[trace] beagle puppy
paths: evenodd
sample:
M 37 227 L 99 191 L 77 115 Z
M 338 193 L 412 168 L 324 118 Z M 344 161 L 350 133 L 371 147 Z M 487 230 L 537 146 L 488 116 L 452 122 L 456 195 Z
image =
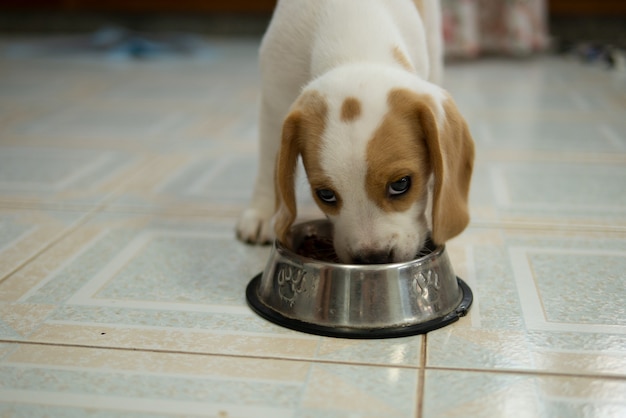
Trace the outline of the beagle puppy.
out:
M 260 164 L 251 205 L 242 215 L 237 225 L 237 237 L 248 243 L 267 243 L 275 237 L 285 243 L 297 213 L 294 187 L 297 161 L 301 158 L 315 202 L 333 224 L 335 251 L 342 262 L 375 264 L 407 261 L 415 258 L 429 236 L 438 245 L 463 232 L 469 221 L 468 196 L 474 157 L 474 144 L 466 123 L 449 94 L 438 86 L 442 70 L 442 45 L 439 1 L 432 0 L 279 0 L 260 49 L 262 84 L 260 115 Z

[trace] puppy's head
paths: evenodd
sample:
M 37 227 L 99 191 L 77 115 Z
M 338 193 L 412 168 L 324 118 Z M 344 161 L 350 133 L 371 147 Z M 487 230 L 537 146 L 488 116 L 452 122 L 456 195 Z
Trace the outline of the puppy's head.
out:
M 305 90 L 292 108 L 283 125 L 282 140 L 276 167 L 277 214 L 275 221 L 277 237 L 284 243 L 297 213 L 294 186 L 297 159 L 301 156 L 315 201 L 334 226 L 334 248 L 341 261 L 348 263 L 382 263 L 408 261 L 416 257 L 428 236 L 438 245 L 460 233 L 469 223 L 468 197 L 474 154 L 473 143 L 466 124 L 451 98 L 442 90 L 428 83 L 369 90 L 360 88 L 350 92 L 319 83 Z

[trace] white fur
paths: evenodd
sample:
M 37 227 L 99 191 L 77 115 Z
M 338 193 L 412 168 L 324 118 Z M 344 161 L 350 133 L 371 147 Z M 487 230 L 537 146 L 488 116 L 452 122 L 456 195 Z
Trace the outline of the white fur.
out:
M 423 0 L 426 16 L 420 16 L 411 0 L 280 0 L 261 46 L 260 59 L 262 78 L 262 92 L 260 116 L 260 165 L 251 205 L 242 215 L 237 226 L 238 237 L 249 242 L 266 242 L 274 238 L 270 220 L 274 213 L 274 174 L 275 160 L 280 144 L 282 123 L 294 102 L 303 90 L 315 90 L 324 96 L 329 109 L 320 163 L 342 196 L 343 206 L 339 214 L 330 218 L 335 227 L 335 249 L 342 260 L 349 261 L 350 255 L 360 250 L 394 249 L 394 259 L 405 260 L 415 255 L 428 232 L 426 213 L 428 204 L 427 197 L 419 200 L 407 211 L 400 213 L 385 213 L 368 199 L 364 186 L 366 168 L 365 153 L 368 141 L 388 111 L 387 96 L 393 88 L 407 88 L 431 96 L 439 104 L 438 117 L 442 122 L 444 92 L 432 82 L 440 82 L 442 64 L 439 5 L 437 0 Z M 354 123 L 347 124 L 339 121 L 340 107 L 346 97 L 355 97 L 362 103 L 362 113 Z M 411 73 L 395 59 L 392 52 L 394 47 L 399 48 L 415 70 Z
M 320 164 L 331 180 L 338 195 L 342 196 L 343 206 L 339 214 L 328 218 L 334 223 L 334 247 L 341 260 L 350 261 L 356 253 L 390 253 L 393 249 L 393 260 L 398 261 L 412 259 L 422 246 L 428 234 L 427 197 L 416 201 L 410 209 L 402 212 L 386 213 L 370 200 L 363 185 L 367 170 L 366 151 L 369 139 L 373 137 L 384 115 L 388 113 L 387 96 L 391 89 L 400 87 L 423 92 L 434 97 L 439 105 L 443 98 L 442 91 L 433 85 L 405 72 L 392 67 L 362 63 L 345 65 L 332 70 L 310 83 L 306 89 L 325 93 L 329 115 L 339 115 L 344 97 L 356 97 L 362 104 L 362 112 L 358 119 L 348 124 L 335 117 L 328 118 L 324 133 Z M 439 111 L 440 120 L 444 117 L 442 107 Z

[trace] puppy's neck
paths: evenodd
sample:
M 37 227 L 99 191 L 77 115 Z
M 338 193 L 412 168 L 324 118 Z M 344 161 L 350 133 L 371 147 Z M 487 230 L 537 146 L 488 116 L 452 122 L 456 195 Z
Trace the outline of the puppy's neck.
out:
M 314 78 L 340 66 L 351 64 L 379 64 L 397 68 L 414 74 L 424 79 L 428 79 L 429 69 L 425 34 L 422 25 L 415 25 L 415 19 L 421 20 L 414 6 L 408 2 L 394 2 L 394 7 L 390 7 L 386 2 L 363 0 L 358 2 L 358 11 L 355 10 L 353 2 L 334 1 L 325 2 L 318 17 L 318 28 L 324 28 L 316 33 L 311 52 L 311 73 Z M 354 18 L 355 11 L 359 14 L 359 19 Z

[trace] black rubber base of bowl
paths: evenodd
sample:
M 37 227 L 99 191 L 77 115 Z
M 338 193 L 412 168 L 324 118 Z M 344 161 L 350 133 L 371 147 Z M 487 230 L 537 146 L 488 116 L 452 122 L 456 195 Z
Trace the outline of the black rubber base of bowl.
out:
M 274 323 L 287 328 L 306 333 L 331 337 L 355 339 L 372 339 L 395 338 L 423 334 L 438 329 L 456 321 L 461 317 L 465 316 L 473 301 L 473 295 L 469 286 L 461 279 L 456 277 L 464 297 L 454 311 L 440 318 L 417 324 L 411 325 L 369 329 L 341 327 L 331 327 L 314 324 L 287 317 L 271 309 L 261 302 L 258 297 L 258 288 L 261 281 L 262 273 L 252 279 L 248 285 L 246 291 L 247 301 L 252 310 L 262 317 Z

